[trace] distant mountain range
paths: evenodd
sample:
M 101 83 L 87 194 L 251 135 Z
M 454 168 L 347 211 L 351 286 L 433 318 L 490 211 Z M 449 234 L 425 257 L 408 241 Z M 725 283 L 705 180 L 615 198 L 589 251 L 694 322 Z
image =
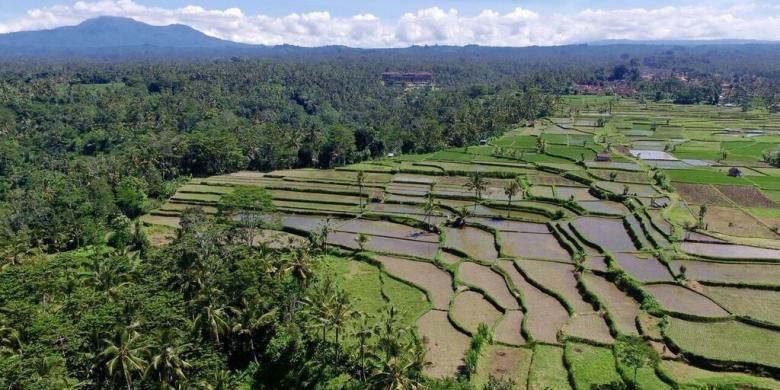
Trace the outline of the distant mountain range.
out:
M 0 34 L 0 58 L 26 58 L 37 59 L 82 58 L 112 60 L 121 60 L 131 58 L 193 58 L 239 56 L 331 55 L 372 52 L 399 53 L 413 54 L 422 51 L 444 55 L 478 55 L 488 53 L 502 56 L 515 54 L 519 51 L 530 52 L 570 50 L 580 51 L 586 46 L 672 46 L 739 45 L 776 42 L 741 40 L 698 41 L 694 40 L 659 41 L 609 40 L 558 47 L 503 48 L 468 45 L 463 47 L 451 46 L 415 46 L 404 49 L 358 49 L 341 46 L 328 46 L 313 48 L 303 48 L 290 45 L 270 46 L 238 43 L 209 36 L 188 26 L 179 24 L 164 26 L 154 26 L 128 18 L 118 17 L 99 17 L 87 20 L 78 25 L 35 31 L 29 31 Z

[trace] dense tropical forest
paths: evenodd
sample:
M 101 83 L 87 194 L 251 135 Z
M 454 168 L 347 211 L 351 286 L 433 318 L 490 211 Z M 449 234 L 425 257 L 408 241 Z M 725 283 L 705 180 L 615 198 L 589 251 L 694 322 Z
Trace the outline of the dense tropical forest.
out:
M 335 284 L 324 245 L 314 237 L 306 248 L 247 246 L 246 229 L 260 218 L 235 218 L 237 208 L 266 214 L 273 207 L 262 189 L 223 198 L 216 216 L 188 210 L 172 243 L 159 248 L 150 243 L 136 218 L 161 204 L 188 178 L 246 170 L 261 171 L 306 167 L 329 168 L 395 154 L 429 153 L 447 147 L 469 146 L 560 110 L 559 95 L 576 93 L 576 86 L 627 86 L 643 99 L 692 104 L 716 104 L 728 83 L 732 101 L 749 109 L 770 110 L 778 101 L 780 73 L 770 65 L 778 57 L 775 46 L 753 47 L 757 60 L 746 64 L 736 56 L 709 55 L 705 49 L 593 49 L 577 67 L 567 63 L 562 53 L 557 61 L 519 60 L 499 53 L 488 56 L 415 48 L 404 54 L 355 52 L 186 61 L 156 60 L 119 62 L 3 63 L 0 67 L 0 387 L 11 389 L 93 388 L 362 388 L 469 387 L 467 382 L 423 378 L 423 349 L 414 329 L 404 326 L 392 306 L 370 320 L 351 305 L 349 296 Z M 410 88 L 382 84 L 381 72 L 394 69 L 433 72 L 434 88 Z M 345 321 L 362 321 L 366 325 L 346 328 Z M 648 68 L 657 71 L 654 78 L 641 77 Z M 490 383 L 496 389 L 508 384 Z

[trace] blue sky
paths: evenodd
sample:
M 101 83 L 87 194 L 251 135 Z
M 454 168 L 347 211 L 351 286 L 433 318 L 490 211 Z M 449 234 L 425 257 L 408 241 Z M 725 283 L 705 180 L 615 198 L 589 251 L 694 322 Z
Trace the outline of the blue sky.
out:
M 86 19 L 102 15 L 125 16 L 156 25 L 178 23 L 187 24 L 209 35 L 241 42 L 268 44 L 288 43 L 305 46 L 340 44 L 359 47 L 400 47 L 418 44 L 474 44 L 504 46 L 553 45 L 607 39 L 780 39 L 780 0 L 765 1 L 701 0 L 621 0 L 586 1 L 582 0 L 548 1 L 536 0 L 517 1 L 507 0 L 396 0 L 392 1 L 322 0 L 271 1 L 225 0 L 25 0 L 21 1 L 4 1 L 0 11 L 0 33 L 50 28 L 76 24 Z

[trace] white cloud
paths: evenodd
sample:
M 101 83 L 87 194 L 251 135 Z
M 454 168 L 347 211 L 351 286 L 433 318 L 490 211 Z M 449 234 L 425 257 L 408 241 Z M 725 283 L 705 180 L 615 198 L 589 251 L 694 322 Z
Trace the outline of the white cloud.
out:
M 241 42 L 273 45 L 286 43 L 304 46 L 335 44 L 359 47 L 393 47 L 429 44 L 458 45 L 470 44 L 512 46 L 563 44 L 605 39 L 708 39 L 731 38 L 777 39 L 776 31 L 780 31 L 780 8 L 760 7 L 750 1 L 730 7 L 708 6 L 671 6 L 654 8 L 588 9 L 568 14 L 543 15 L 529 9 L 519 8 L 503 13 L 487 9 L 475 15 L 462 15 L 458 10 L 435 7 L 408 12 L 395 20 L 385 20 L 369 13 L 359 14 L 349 17 L 337 17 L 326 11 L 295 13 L 286 16 L 248 15 L 238 8 L 208 9 L 195 5 L 178 8 L 149 7 L 130 0 L 91 0 L 30 10 L 24 16 L 0 23 L 0 33 L 48 28 L 76 24 L 86 19 L 102 15 L 124 16 L 155 25 L 187 24 L 209 35 Z M 760 8 L 765 12 L 754 12 Z

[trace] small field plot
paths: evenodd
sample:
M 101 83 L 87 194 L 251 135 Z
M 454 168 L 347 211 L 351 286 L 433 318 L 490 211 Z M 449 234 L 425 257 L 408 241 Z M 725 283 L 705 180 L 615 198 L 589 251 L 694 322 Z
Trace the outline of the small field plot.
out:
M 650 179 L 646 173 L 642 172 L 627 172 L 616 170 L 590 169 L 587 171 L 596 178 L 606 181 L 610 181 L 632 183 L 646 184 L 650 182 Z
M 451 310 L 451 316 L 454 322 L 472 334 L 476 333 L 479 324 L 483 323 L 492 328 L 494 325 L 502 316 L 501 312 L 479 293 L 474 291 L 464 291 L 455 296 Z
M 594 213 L 610 215 L 625 215 L 629 213 L 628 209 L 622 204 L 616 202 L 606 201 L 582 201 L 577 203 L 584 209 L 589 212 Z
M 780 259 L 780 250 L 755 247 L 751 246 L 727 244 L 688 242 L 682 242 L 681 249 L 685 252 L 691 254 L 705 257 L 729 259 L 749 259 L 772 260 Z
M 494 330 L 495 334 L 495 339 L 500 342 L 503 343 L 516 346 L 525 344 L 525 339 L 522 334 L 522 324 L 524 317 L 523 312 L 518 310 L 509 310 L 500 321 Z
M 572 198 L 576 201 L 597 201 L 598 199 L 591 195 L 588 189 L 584 188 L 570 187 L 555 187 L 555 197 L 559 199 L 566 200 L 572 199 Z
M 376 256 L 376 259 L 381 262 L 387 272 L 394 276 L 407 281 L 419 287 L 427 292 L 434 308 L 444 310 L 448 309 L 451 297 L 453 293 L 452 280 L 451 276 L 446 272 L 429 263 L 404 259 L 395 257 L 383 256 Z
M 556 186 L 579 187 L 586 187 L 582 184 L 577 182 L 559 175 L 539 174 L 535 174 L 533 175 L 529 175 L 529 179 L 531 183 L 535 186 Z
M 410 325 L 424 313 L 431 309 L 431 304 L 426 295 L 422 290 L 383 274 L 382 283 L 382 291 L 391 305 L 395 306 L 398 310 L 401 320 L 405 323 Z
M 328 257 L 325 259 L 326 269 L 330 271 L 335 275 L 339 284 L 350 294 L 350 302 L 354 307 L 354 309 L 363 313 L 372 314 L 380 312 L 385 304 L 382 294 L 380 271 L 377 267 L 361 262 L 348 260 L 336 257 Z M 398 310 L 404 308 L 397 306 Z
M 491 269 L 489 267 L 470 262 L 463 262 L 459 267 L 457 275 L 459 280 L 468 285 L 481 289 L 493 299 L 500 306 L 505 309 L 516 310 L 520 308 L 516 298 L 512 294 L 508 288 L 502 276 Z
M 528 383 L 528 390 L 538 390 L 555 389 L 566 390 L 571 389 L 568 379 L 568 373 L 563 362 L 564 348 L 542 344 L 537 344 L 534 349 L 533 359 L 531 365 Z
M 571 258 L 568 252 L 563 248 L 555 237 L 551 234 L 507 232 L 500 232 L 502 249 L 505 254 L 512 257 L 524 258 L 545 259 L 570 262 Z
M 598 385 L 608 384 L 614 382 L 621 382 L 622 380 L 615 366 L 615 359 L 611 349 L 607 348 L 597 347 L 582 343 L 567 343 L 565 350 L 564 357 L 568 364 L 577 389 L 590 389 Z
M 617 194 L 624 194 L 627 185 L 629 194 L 634 194 L 638 196 L 657 196 L 658 192 L 652 186 L 644 184 L 628 184 L 605 181 L 596 182 L 598 186 L 611 192 Z
M 676 182 L 672 184 L 674 188 L 687 203 L 695 205 L 720 206 L 731 206 L 732 204 L 722 193 L 718 191 L 712 186 L 708 184 L 694 184 Z
M 626 230 L 621 219 L 617 219 L 590 217 L 581 217 L 571 222 L 572 226 L 589 241 L 609 251 L 616 252 L 628 252 L 637 250 Z
M 166 226 L 174 228 L 180 228 L 180 218 L 177 216 L 165 216 L 151 215 L 147 214 L 140 218 L 142 223 L 150 225 L 157 225 Z
M 681 267 L 685 267 L 686 275 L 688 279 L 698 281 L 710 281 L 714 282 L 740 284 L 738 283 L 761 285 L 780 285 L 780 265 L 768 264 L 751 264 L 719 263 L 715 262 L 678 260 L 671 263 L 672 269 L 679 273 Z
M 386 221 L 379 221 L 359 219 L 357 220 L 350 220 L 339 225 L 336 230 L 344 232 L 355 233 L 361 233 L 369 235 L 384 236 L 395 238 L 400 238 L 417 241 L 434 242 L 438 242 L 439 238 L 437 234 L 409 226 Z
M 495 247 L 495 242 L 493 234 L 484 230 L 468 226 L 461 228 L 445 228 L 446 240 L 446 246 L 457 250 L 466 254 L 470 257 L 475 259 L 490 260 L 494 260 L 498 258 L 498 253 Z
M 568 313 L 559 301 L 530 284 L 519 272 L 512 261 L 504 260 L 500 260 L 497 265 L 502 271 L 506 273 L 515 289 L 521 293 L 524 307 L 526 308 L 526 322 L 527 328 L 531 336 L 536 340 L 551 343 L 557 342 L 557 333 L 569 319 Z
M 532 350 L 524 348 L 513 348 L 504 346 L 494 345 L 486 348 L 480 360 L 476 375 L 471 382 L 476 388 L 481 389 L 488 381 L 490 376 L 510 380 L 516 384 L 517 388 L 524 388 L 528 380 L 528 375 L 533 353 Z
M 470 222 L 490 227 L 502 231 L 507 231 L 529 233 L 549 233 L 549 229 L 546 224 L 508 220 L 500 218 L 473 217 L 469 219 Z
M 759 320 L 780 324 L 780 291 L 714 286 L 704 286 L 703 289 L 704 294 L 734 314 L 750 317 Z
M 641 282 L 666 281 L 671 281 L 674 279 L 666 267 L 657 258 L 647 255 L 643 255 L 646 257 L 640 257 L 636 254 L 630 253 L 616 253 L 615 259 L 619 266 L 633 278 Z
M 426 342 L 426 349 L 425 360 L 429 363 L 425 368 L 425 373 L 431 377 L 438 378 L 455 376 L 463 365 L 463 357 L 470 344 L 470 338 L 458 330 L 450 323 L 446 311 L 436 310 L 431 310 L 419 318 L 416 323 L 419 334 Z
M 777 347 L 780 343 L 780 332 L 754 326 L 735 321 L 730 321 L 711 323 L 701 323 L 672 318 L 666 331 L 666 335 L 684 352 L 688 352 L 711 359 L 722 361 L 754 363 L 776 368 L 780 366 L 780 356 L 777 352 Z
M 750 185 L 750 182 L 743 178 L 739 177 L 731 177 L 726 174 L 713 169 L 673 169 L 664 171 L 670 180 L 674 182 L 695 183 L 702 184 L 737 185 Z
M 583 314 L 576 314 L 566 323 L 562 329 L 563 335 L 582 339 L 590 340 L 604 344 L 610 344 L 614 342 L 614 338 L 612 336 L 605 320 L 599 313 L 592 312 Z
M 659 370 L 667 377 L 676 383 L 682 389 L 726 388 L 747 389 L 762 389 L 773 390 L 780 389 L 780 381 L 775 380 L 768 378 L 758 377 L 736 372 L 709 371 L 680 362 L 668 360 L 663 360 L 659 365 Z
M 615 285 L 603 278 L 589 273 L 584 273 L 582 277 L 586 288 L 591 292 L 597 296 L 599 301 L 610 316 L 618 331 L 623 334 L 630 335 L 638 335 L 636 324 L 636 319 L 640 309 L 640 304 L 624 292 L 619 289 Z
M 674 312 L 693 315 L 701 317 L 724 317 L 730 314 L 705 296 L 681 286 L 669 284 L 653 284 L 644 286 L 645 289 L 652 294 L 664 309 Z
M 324 216 L 306 215 L 286 215 L 281 217 L 279 223 L 286 228 L 302 231 L 311 232 L 320 228 L 326 224 L 332 228 L 346 221 L 342 219 L 330 219 Z
M 418 257 L 432 260 L 435 256 L 438 250 L 438 243 L 400 239 L 368 235 L 368 241 L 365 245 L 365 249 L 379 253 L 395 254 Z M 329 244 L 336 245 L 351 249 L 358 249 L 357 234 L 337 231 L 329 234 L 327 240 Z
M 716 232 L 728 235 L 743 237 L 772 238 L 777 238 L 777 235 L 764 225 L 759 223 L 758 220 L 740 209 L 727 207 L 709 207 L 707 212 L 704 218 L 704 222 L 708 231 Z
M 767 208 L 775 208 L 780 207 L 777 203 L 768 198 L 758 189 L 752 186 L 731 186 L 721 185 L 715 187 L 723 194 L 737 204 L 744 207 Z
M 274 200 L 282 200 L 303 202 L 314 201 L 318 203 L 327 203 L 353 205 L 358 205 L 361 198 L 357 196 L 304 192 L 277 190 L 272 190 L 270 193 Z M 363 197 L 364 202 L 367 200 Z
M 577 287 L 577 281 L 573 275 L 574 268 L 572 265 L 553 262 L 528 260 L 516 260 L 516 263 L 529 278 L 549 291 L 551 291 L 565 300 L 575 313 L 579 313 L 592 312 L 594 309 L 590 304 L 584 301 Z

